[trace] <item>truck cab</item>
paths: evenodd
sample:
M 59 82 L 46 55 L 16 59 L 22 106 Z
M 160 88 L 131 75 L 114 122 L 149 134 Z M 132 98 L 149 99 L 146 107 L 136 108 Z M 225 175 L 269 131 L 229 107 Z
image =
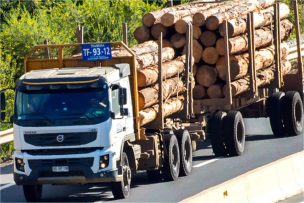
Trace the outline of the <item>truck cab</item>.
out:
M 114 197 L 121 198 L 128 194 L 131 172 L 128 161 L 122 159 L 122 152 L 126 144 L 135 140 L 135 134 L 134 121 L 130 79 L 132 63 L 132 52 L 129 56 L 129 64 L 120 59 L 111 59 L 112 64 L 97 65 L 93 62 L 85 62 L 79 57 L 65 59 L 59 56 L 54 59 L 40 59 L 28 57 L 25 62 L 26 72 L 17 82 L 15 88 L 14 137 L 15 150 L 14 155 L 14 179 L 17 185 L 23 185 L 24 195 L 28 201 L 40 201 L 43 184 L 78 184 L 107 182 L 112 184 Z M 30 54 L 37 53 L 37 50 L 45 50 L 35 46 Z M 61 54 L 66 46 L 53 46 L 58 49 Z M 60 63 L 61 67 L 56 68 Z M 70 62 L 70 66 L 65 64 Z M 121 166 L 124 164 L 129 166 Z

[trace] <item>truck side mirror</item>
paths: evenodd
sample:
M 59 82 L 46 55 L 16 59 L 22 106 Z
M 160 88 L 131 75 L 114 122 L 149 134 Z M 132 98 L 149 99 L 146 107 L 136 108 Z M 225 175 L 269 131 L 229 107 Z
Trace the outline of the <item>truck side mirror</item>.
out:
M 122 105 L 120 106 L 127 104 L 127 89 L 125 88 L 119 88 L 119 105 Z
M 6 101 L 5 95 L 3 90 L 2 92 L 1 90 L 0 95 L 0 106 L 1 104 L 0 110 L 3 111 L 5 110 L 6 106 L 5 107 Z

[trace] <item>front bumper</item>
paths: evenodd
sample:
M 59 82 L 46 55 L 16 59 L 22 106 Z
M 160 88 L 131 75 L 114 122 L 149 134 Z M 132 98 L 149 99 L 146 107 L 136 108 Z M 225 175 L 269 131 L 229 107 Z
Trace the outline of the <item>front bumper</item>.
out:
M 116 155 L 109 150 L 97 150 L 89 153 L 77 154 L 51 155 L 32 155 L 26 152 L 15 152 L 14 157 L 18 158 L 23 159 L 24 163 L 24 171 L 17 170 L 15 162 L 14 166 L 14 180 L 17 185 L 34 184 L 78 184 L 106 182 L 117 182 L 122 180 L 122 175 L 119 176 L 114 155 Z M 105 169 L 100 169 L 99 166 L 100 157 L 107 154 L 109 155 L 109 164 Z M 68 166 L 69 170 L 66 172 L 53 172 L 53 166 Z
M 108 171 L 104 172 L 100 172 L 95 174 L 93 173 L 87 173 L 86 175 L 82 176 L 64 176 L 44 177 L 40 177 L 37 173 L 33 173 L 29 176 L 21 174 L 15 173 L 14 174 L 14 180 L 17 185 L 24 185 L 45 184 L 79 184 L 92 183 L 113 182 L 117 182 L 122 180 L 122 175 L 118 175 L 118 171 Z

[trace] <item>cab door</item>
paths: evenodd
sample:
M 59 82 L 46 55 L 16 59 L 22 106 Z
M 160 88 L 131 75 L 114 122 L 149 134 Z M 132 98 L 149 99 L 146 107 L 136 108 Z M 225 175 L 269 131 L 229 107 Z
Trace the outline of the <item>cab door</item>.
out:
M 119 84 L 113 84 L 111 87 L 111 113 L 113 128 L 112 128 L 114 136 L 114 140 L 116 140 L 122 138 L 123 138 L 126 133 L 126 117 L 124 114 L 121 93 L 122 93 L 122 89 Z

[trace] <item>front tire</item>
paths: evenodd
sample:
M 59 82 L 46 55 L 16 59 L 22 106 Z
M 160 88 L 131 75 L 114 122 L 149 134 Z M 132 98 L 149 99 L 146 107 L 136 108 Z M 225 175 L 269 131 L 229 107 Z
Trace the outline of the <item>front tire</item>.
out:
M 112 192 L 115 200 L 116 199 L 123 199 L 128 198 L 130 194 L 131 184 L 131 171 L 127 155 L 124 151 L 121 156 L 121 164 L 122 170 L 123 180 L 119 182 L 113 182 L 112 185 Z
M 25 198 L 27 202 L 39 202 L 41 200 L 42 194 L 42 185 L 23 185 L 23 190 Z
M 230 111 L 224 119 L 225 142 L 229 156 L 239 156 L 244 152 L 245 144 L 245 127 L 242 115 L 239 111 Z
M 180 176 L 187 176 L 191 173 L 192 169 L 192 147 L 191 138 L 189 133 L 188 130 L 184 129 L 180 129 L 175 131 L 178 141 L 180 153 Z
M 180 169 L 180 154 L 178 142 L 176 136 L 172 133 L 168 133 L 170 134 L 165 134 L 163 140 L 164 140 L 163 145 L 164 143 L 164 164 L 162 169 L 162 173 L 164 177 L 165 180 L 169 181 L 173 181 L 177 180 L 179 175 Z
M 292 136 L 300 135 L 303 131 L 303 103 L 299 93 L 295 91 L 291 91 L 286 93 L 285 97 L 283 99 L 283 112 L 284 112 L 283 116 L 283 120 L 287 135 Z

